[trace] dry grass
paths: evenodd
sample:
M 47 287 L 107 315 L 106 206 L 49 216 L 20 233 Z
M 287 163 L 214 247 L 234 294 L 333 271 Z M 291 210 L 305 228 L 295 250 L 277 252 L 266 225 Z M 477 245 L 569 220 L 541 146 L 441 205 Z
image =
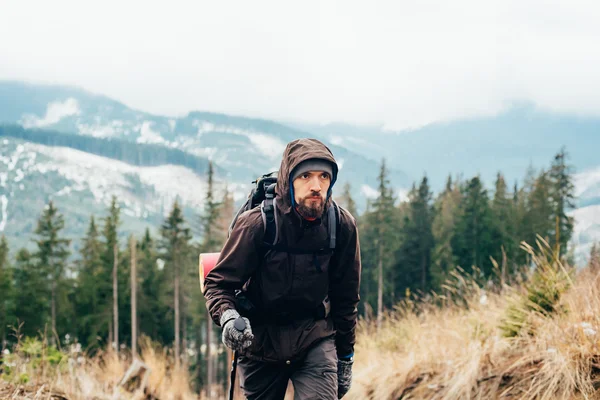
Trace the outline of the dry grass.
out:
M 499 328 L 504 322 L 508 309 L 521 301 L 527 294 L 526 287 L 505 288 L 497 293 L 487 293 L 471 282 L 462 281 L 469 289 L 464 298 L 466 306 L 452 305 L 440 308 L 427 303 L 417 311 L 410 311 L 410 302 L 401 310 L 387 315 L 380 331 L 372 324 L 360 323 L 357 343 L 353 387 L 346 398 L 355 399 L 597 399 L 596 388 L 600 386 L 600 275 L 589 270 L 582 270 L 569 285 L 559 301 L 560 311 L 550 315 L 532 310 L 527 311 L 526 319 L 528 328 L 515 337 L 505 337 Z M 545 267 L 556 271 L 564 267 L 559 262 L 544 258 L 538 252 L 536 262 L 546 263 Z
M 83 400 L 136 399 L 187 400 L 203 398 L 192 392 L 189 384 L 190 376 L 184 368 L 176 368 L 172 359 L 165 350 L 153 344 L 148 340 L 141 340 L 140 358 L 149 368 L 146 392 L 138 391 L 129 391 L 118 385 L 121 379 L 131 364 L 131 358 L 124 354 L 119 355 L 111 350 L 98 354 L 91 358 L 76 356 L 66 357 L 60 363 L 53 365 L 41 363 L 35 363 L 24 354 L 17 354 L 13 359 L 13 368 L 17 372 L 9 382 L 0 379 L 0 398 L 48 400 L 53 399 Z

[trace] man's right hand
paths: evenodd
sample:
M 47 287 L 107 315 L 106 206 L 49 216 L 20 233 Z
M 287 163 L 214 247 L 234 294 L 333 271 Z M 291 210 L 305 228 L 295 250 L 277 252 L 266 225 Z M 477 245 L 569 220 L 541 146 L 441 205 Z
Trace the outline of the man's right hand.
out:
M 236 319 L 240 318 L 240 314 L 234 309 L 229 309 L 223 313 L 220 320 L 223 331 L 222 332 L 222 341 L 227 347 L 235 351 L 241 351 L 251 346 L 254 336 L 252 332 L 249 320 L 245 317 L 241 318 L 245 321 L 245 326 L 243 330 L 238 330 L 239 327 L 234 326 Z

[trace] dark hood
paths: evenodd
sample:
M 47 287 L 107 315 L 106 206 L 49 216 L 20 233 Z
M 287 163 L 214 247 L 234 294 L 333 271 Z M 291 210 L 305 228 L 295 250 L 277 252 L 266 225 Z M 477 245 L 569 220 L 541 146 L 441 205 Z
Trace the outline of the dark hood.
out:
M 292 208 L 292 203 L 290 187 L 290 176 L 294 168 L 300 163 L 309 159 L 321 159 L 332 163 L 333 174 L 326 202 L 326 208 L 329 206 L 332 188 L 337 179 L 338 171 L 338 166 L 332 153 L 328 147 L 321 142 L 315 139 L 298 139 L 288 143 L 284 151 L 280 167 L 278 173 L 278 179 L 276 187 L 276 191 L 278 208 L 286 214 L 290 212 Z

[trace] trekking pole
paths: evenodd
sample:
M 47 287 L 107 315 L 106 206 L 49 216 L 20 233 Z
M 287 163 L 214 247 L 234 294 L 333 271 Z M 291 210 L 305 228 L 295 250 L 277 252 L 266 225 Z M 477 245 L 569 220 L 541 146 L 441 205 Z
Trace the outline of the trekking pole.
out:
M 233 400 L 234 398 L 234 389 L 236 374 L 237 362 L 238 352 L 234 350 L 230 377 L 229 400 Z
M 238 352 L 236 349 L 233 354 L 232 366 L 231 370 L 230 379 L 229 400 L 233 400 L 235 384 L 237 366 Z M 234 326 L 237 331 L 242 332 L 246 329 L 246 323 L 242 317 L 238 317 L 234 322 Z

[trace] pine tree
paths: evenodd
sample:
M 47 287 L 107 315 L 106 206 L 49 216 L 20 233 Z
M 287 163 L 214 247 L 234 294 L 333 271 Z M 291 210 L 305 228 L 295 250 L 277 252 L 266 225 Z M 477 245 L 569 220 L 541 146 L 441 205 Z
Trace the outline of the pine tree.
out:
M 524 188 L 519 188 L 517 183 L 515 183 L 513 191 L 513 197 L 512 206 L 514 211 L 513 220 L 515 232 L 515 241 L 520 247 L 520 243 L 527 240 L 528 234 L 530 227 L 526 225 L 527 221 L 528 205 L 528 194 L 526 193 Z M 520 251 L 517 248 L 514 253 L 514 260 L 510 260 L 514 271 L 517 265 L 522 265 L 527 264 L 527 258 L 528 254 L 524 251 Z
M 181 329 L 180 326 L 181 319 L 180 312 L 180 308 L 182 296 L 181 289 L 181 279 L 185 270 L 185 266 L 189 255 L 191 235 L 190 229 L 186 223 L 181 208 L 176 200 L 169 215 L 161 227 L 161 235 L 160 244 L 161 256 L 164 260 L 173 280 L 174 325 L 176 362 L 179 366 Z
M 118 304 L 117 302 L 118 314 L 119 341 L 121 347 L 125 347 L 126 343 L 130 343 L 132 330 L 131 307 L 132 298 L 131 285 L 131 269 L 132 253 L 130 244 L 127 240 L 118 256 L 117 263 L 117 292 Z
M 449 175 L 445 189 L 438 197 L 434 205 L 434 218 L 432 224 L 432 231 L 434 243 L 435 243 L 432 255 L 432 285 L 435 290 L 439 289 L 448 277 L 450 272 L 455 268 L 456 262 L 453 251 L 451 242 L 454 234 L 461 200 L 461 193 L 458 183 L 454 183 Z
M 574 225 L 574 218 L 567 215 L 567 212 L 575 208 L 574 197 L 575 199 L 573 178 L 571 172 L 572 167 L 567 164 L 568 155 L 564 147 L 555 156 L 549 174 L 549 178 L 551 183 L 550 195 L 553 209 L 552 218 L 555 228 L 554 230 L 555 234 L 551 239 L 550 243 L 560 248 L 560 254 L 564 256 L 567 251 L 567 246 L 572 236 Z
M 67 266 L 67 260 L 70 254 L 69 248 L 71 240 L 60 237 L 61 230 L 64 228 L 64 218 L 54 206 L 51 200 L 46 207 L 38 221 L 35 233 L 38 237 L 35 241 L 38 247 L 37 251 L 34 254 L 38 267 L 46 276 L 50 297 L 49 301 L 51 318 L 52 342 L 55 343 L 55 335 L 60 334 L 57 330 L 57 320 L 60 306 L 59 302 L 64 299 L 65 291 L 65 274 Z
M 131 296 L 130 294 L 131 304 L 131 336 L 132 334 L 131 343 L 131 350 L 133 358 L 137 358 L 137 349 L 138 327 L 138 323 L 137 318 L 138 314 L 137 309 L 137 290 L 138 286 L 137 263 L 137 244 L 133 234 L 130 237 L 130 272 L 131 270 L 130 280 Z
M 104 272 L 102 257 L 103 245 L 99 237 L 99 233 L 95 222 L 95 218 L 91 216 L 90 221 L 86 235 L 82 241 L 80 252 L 78 279 L 77 312 L 79 323 L 80 340 L 87 348 L 96 348 L 98 345 L 98 340 L 106 329 L 102 299 L 102 294 L 108 290 L 107 282 L 102 282 L 103 270 Z
M 140 291 L 138 304 L 139 324 L 140 332 L 157 341 L 164 343 L 172 342 L 174 335 L 172 320 L 169 315 L 170 305 L 172 301 L 172 295 L 167 294 L 170 286 L 166 280 L 164 268 L 160 267 L 164 264 L 158 262 L 158 256 L 156 246 L 148 228 L 139 244 L 139 263 L 138 261 Z
M 28 336 L 35 336 L 42 332 L 44 333 L 49 314 L 49 298 L 47 280 L 47 273 L 34 264 L 32 255 L 25 249 L 20 249 L 15 257 L 14 278 L 15 285 L 14 296 L 15 316 L 18 323 L 23 323 L 21 330 L 21 334 Z
M 362 311 L 365 319 L 369 321 L 372 315 L 372 311 L 377 309 L 377 257 L 378 253 L 376 243 L 375 234 L 375 228 L 373 224 L 374 216 L 369 208 L 358 220 L 358 227 L 361 234 L 361 255 L 362 267 L 361 278 L 360 295 L 362 306 Z
M 343 188 L 343 192 L 339 199 L 339 205 L 346 209 L 350 214 L 356 218 L 358 217 L 358 214 L 355 201 L 354 200 L 351 193 L 352 191 L 350 182 L 346 182 Z
M 382 160 L 378 181 L 378 197 L 373 201 L 369 212 L 365 214 L 364 229 L 366 256 L 363 260 L 364 272 L 376 278 L 373 283 L 377 288 L 377 323 L 379 327 L 382 321 L 384 305 L 384 292 L 394 293 L 394 279 L 385 279 L 386 287 L 384 287 L 384 277 L 389 278 L 393 261 L 393 256 L 398 244 L 398 212 L 395 206 L 395 201 L 388 177 L 385 160 Z M 393 302 L 392 295 L 389 302 Z
M 202 252 L 215 252 L 219 250 L 221 244 L 219 239 L 217 223 L 219 219 L 219 212 L 220 204 L 214 200 L 214 170 L 212 162 L 209 160 L 207 189 L 204 207 L 204 214 L 200 217 L 202 234 Z
M 226 186 L 222 199 L 218 208 L 218 215 L 216 225 L 219 230 L 215 232 L 216 236 L 216 242 L 219 247 L 223 244 L 228 236 L 229 227 L 234 216 L 235 211 L 234 207 L 235 205 L 233 195 L 229 190 Z
M 477 278 L 481 279 L 486 279 L 490 277 L 492 273 L 492 264 L 489 258 L 493 251 L 492 234 L 491 226 L 492 218 L 487 192 L 478 176 L 469 180 L 463 190 L 463 199 L 461 203 L 455 234 L 452 239 L 452 247 L 458 263 L 464 270 L 470 273 L 474 272 L 473 267 L 475 267 L 484 275 Z
M 432 280 L 431 271 L 431 258 L 434 245 L 434 239 L 432 231 L 433 214 L 432 199 L 432 194 L 430 190 L 427 177 L 424 177 L 418 188 L 413 188 L 409 194 L 409 210 L 402 227 L 402 242 L 396 256 L 398 263 L 395 269 L 400 288 L 419 289 L 424 292 L 431 287 Z
M 14 318 L 12 303 L 13 305 L 13 282 L 12 271 L 8 263 L 9 248 L 4 234 L 0 240 L 0 352 L 5 348 L 8 335 L 8 328 L 9 324 L 14 324 L 13 316 Z M 2 356 L 0 353 L 0 360 Z
M 531 203 L 532 194 L 535 189 L 538 177 L 537 172 L 533 166 L 529 165 L 524 178 L 523 186 L 518 190 L 515 184 L 515 191 L 513 195 L 513 203 L 515 208 L 516 230 L 516 235 L 518 239 L 517 243 L 525 242 L 531 245 L 535 245 L 536 235 L 535 228 L 532 222 L 533 214 L 532 216 Z M 530 265 L 530 256 L 527 252 L 517 250 L 516 257 L 516 263 L 519 265 Z
M 502 269 L 501 271 L 501 278 L 502 282 L 506 282 L 512 271 L 507 270 L 508 266 L 508 260 L 512 261 L 516 258 L 516 254 L 518 247 L 518 243 L 516 240 L 516 231 L 515 208 L 508 192 L 506 182 L 502 174 L 498 172 L 495 187 L 495 191 L 491 206 L 493 221 L 493 226 L 492 239 L 494 246 L 492 250 L 492 256 Z
M 529 195 L 528 204 L 528 211 L 526 221 L 530 228 L 530 231 L 526 241 L 531 244 L 535 243 L 538 235 L 550 243 L 552 237 L 554 232 L 554 226 L 552 218 L 553 214 L 553 207 L 550 196 L 551 190 L 551 184 L 548 173 L 542 169 L 534 184 L 533 189 Z
M 138 279 L 140 284 L 138 313 L 139 317 L 139 331 L 153 340 L 159 340 L 160 314 L 159 307 L 156 305 L 160 302 L 161 294 L 161 272 L 158 267 L 157 258 L 154 242 L 151 236 L 149 228 L 146 228 L 144 235 L 138 246 L 139 261 L 138 262 Z
M 104 243 L 102 256 L 103 268 L 103 279 L 107 282 L 112 282 L 112 285 L 107 288 L 102 294 L 102 302 L 104 310 L 104 317 L 108 322 L 108 326 L 109 330 L 108 334 L 110 342 L 115 344 L 117 352 L 119 347 L 119 323 L 118 313 L 119 309 L 118 300 L 118 283 L 119 279 L 118 272 L 119 252 L 118 233 L 118 229 L 120 222 L 120 210 L 118 205 L 116 196 L 112 196 L 108 215 L 104 219 L 104 226 L 103 231 Z

